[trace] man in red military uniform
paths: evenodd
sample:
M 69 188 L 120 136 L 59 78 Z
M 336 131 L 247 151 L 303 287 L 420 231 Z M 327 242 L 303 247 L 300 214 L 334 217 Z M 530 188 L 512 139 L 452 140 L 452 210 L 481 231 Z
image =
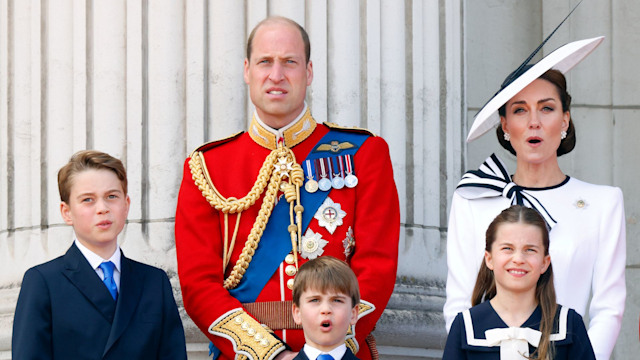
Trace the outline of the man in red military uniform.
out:
M 369 336 L 388 301 L 394 287 L 397 265 L 399 229 L 399 206 L 387 143 L 365 130 L 340 128 L 330 124 L 317 124 L 305 102 L 306 89 L 313 77 L 308 36 L 302 27 L 287 18 L 271 17 L 258 24 L 249 37 L 244 72 L 255 111 L 249 130 L 226 139 L 202 145 L 192 153 L 185 163 L 183 179 L 179 194 L 175 228 L 178 269 L 185 309 L 191 318 L 214 344 L 214 356 L 225 359 L 292 359 L 305 342 L 302 330 L 294 322 L 291 313 L 292 286 L 299 265 L 318 256 L 330 255 L 346 261 L 358 277 L 362 300 L 357 324 L 349 332 L 344 343 L 361 359 L 376 358 L 375 344 Z

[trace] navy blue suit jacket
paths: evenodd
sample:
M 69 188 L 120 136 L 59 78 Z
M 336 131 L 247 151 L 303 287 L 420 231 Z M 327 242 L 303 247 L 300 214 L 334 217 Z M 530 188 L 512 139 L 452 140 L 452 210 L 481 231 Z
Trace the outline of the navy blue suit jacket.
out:
M 343 354 L 342 360 L 359 360 L 351 351 L 348 347 L 347 350 L 344 355 Z M 305 351 L 301 349 L 301 350 L 298 354 L 293 360 L 309 360 L 307 356 L 304 352 Z M 337 359 L 335 360 L 339 360 L 341 359 Z
M 74 243 L 65 255 L 30 269 L 24 275 L 14 319 L 12 343 L 13 360 L 34 359 L 80 360 L 85 359 L 187 359 L 184 332 L 169 280 L 165 272 L 160 269 L 121 257 L 121 279 L 118 300 L 114 301 L 104 284 Z

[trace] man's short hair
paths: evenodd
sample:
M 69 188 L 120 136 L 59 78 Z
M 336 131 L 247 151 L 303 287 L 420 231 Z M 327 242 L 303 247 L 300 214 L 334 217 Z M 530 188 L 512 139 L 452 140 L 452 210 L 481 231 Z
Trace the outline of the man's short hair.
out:
M 309 37 L 305 29 L 300 25 L 296 22 L 288 18 L 280 16 L 270 16 L 263 20 L 258 23 L 253 29 L 250 34 L 248 38 L 246 49 L 246 57 L 249 62 L 251 58 L 252 49 L 252 45 L 254 37 L 257 31 L 261 26 L 269 23 L 284 22 L 294 26 L 299 30 L 304 44 L 305 50 L 305 61 L 307 65 L 310 60 L 310 42 Z
M 301 266 L 298 273 L 295 278 L 293 289 L 293 302 L 296 306 L 300 306 L 300 299 L 303 292 L 309 289 L 311 289 L 325 293 L 332 291 L 348 295 L 352 301 L 352 307 L 360 303 L 360 295 L 358 281 L 352 269 L 343 261 L 331 256 L 322 256 L 305 263 Z
M 71 191 L 72 183 L 75 176 L 79 173 L 83 171 L 92 169 L 97 170 L 108 170 L 114 172 L 121 183 L 124 193 L 127 194 L 127 179 L 125 167 L 120 160 L 106 153 L 94 150 L 82 150 L 73 154 L 68 163 L 61 168 L 58 173 L 58 185 L 61 201 L 68 203 Z

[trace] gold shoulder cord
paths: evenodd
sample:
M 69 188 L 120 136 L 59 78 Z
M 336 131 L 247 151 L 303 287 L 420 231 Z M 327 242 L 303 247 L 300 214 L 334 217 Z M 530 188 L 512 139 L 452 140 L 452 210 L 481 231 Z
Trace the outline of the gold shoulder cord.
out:
M 280 146 L 269 154 L 263 163 L 253 187 L 247 195 L 240 199 L 223 197 L 218 191 L 210 178 L 203 154 L 195 151 L 190 158 L 189 165 L 195 184 L 212 207 L 225 214 L 225 222 L 223 264 L 223 274 L 227 266 L 234 247 L 242 212 L 252 206 L 258 200 L 265 188 L 267 189 L 261 208 L 246 241 L 242 252 L 228 278 L 223 282 L 224 289 L 233 289 L 238 285 L 245 273 L 251 261 L 270 216 L 277 198 L 278 190 L 282 190 L 285 198 L 290 205 L 290 224 L 288 228 L 291 238 L 296 267 L 298 266 L 297 251 L 301 236 L 301 229 L 303 207 L 300 203 L 300 189 L 304 180 L 304 174 L 302 168 L 296 161 L 295 156 L 291 150 L 284 146 Z M 230 247 L 228 236 L 228 214 L 238 214 Z

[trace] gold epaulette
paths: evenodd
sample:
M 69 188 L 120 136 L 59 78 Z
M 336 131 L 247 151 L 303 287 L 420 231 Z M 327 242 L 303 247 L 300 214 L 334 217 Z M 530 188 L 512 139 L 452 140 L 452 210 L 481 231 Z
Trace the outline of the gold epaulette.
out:
M 324 125 L 325 125 L 331 129 L 352 132 L 360 133 L 370 135 L 376 137 L 377 137 L 377 135 L 369 130 L 364 128 L 354 127 L 347 127 L 339 125 L 334 123 L 324 121 Z
M 204 152 L 211 149 L 215 147 L 231 141 L 232 140 L 233 140 L 244 133 L 244 131 L 240 131 L 227 137 L 220 139 L 208 142 L 201 145 L 197 148 L 191 152 L 190 157 L 192 157 L 195 152 Z
M 226 338 L 232 342 L 234 350 L 240 359 L 243 354 L 247 359 L 256 360 L 261 360 L 274 359 L 276 355 L 286 349 L 285 345 L 266 328 L 240 308 L 237 308 L 226 313 L 216 320 L 209 328 L 209 333 Z

